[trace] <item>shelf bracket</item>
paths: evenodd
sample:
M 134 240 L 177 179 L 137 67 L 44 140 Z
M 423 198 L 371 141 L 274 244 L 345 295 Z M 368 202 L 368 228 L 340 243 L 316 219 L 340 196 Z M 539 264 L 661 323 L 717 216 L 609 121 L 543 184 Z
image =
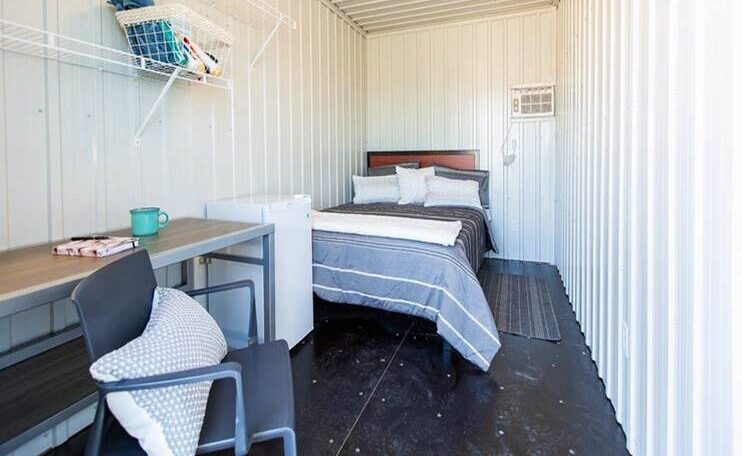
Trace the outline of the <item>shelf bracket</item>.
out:
M 177 78 L 180 70 L 179 68 L 175 68 L 154 103 L 141 125 L 136 132 L 134 138 L 135 145 L 139 145 L 141 142 L 141 136 L 144 130 L 167 93 Z
M 255 65 L 266 49 L 267 47 L 278 31 L 284 20 L 284 16 L 282 14 L 277 20 L 272 30 L 251 62 L 250 66 L 251 70 Z

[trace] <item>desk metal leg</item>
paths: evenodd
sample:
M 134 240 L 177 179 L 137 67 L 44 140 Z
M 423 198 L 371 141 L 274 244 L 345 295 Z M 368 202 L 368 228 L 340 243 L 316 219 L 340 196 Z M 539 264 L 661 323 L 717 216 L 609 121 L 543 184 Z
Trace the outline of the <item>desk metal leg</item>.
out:
M 269 342 L 276 339 L 275 318 L 275 234 L 271 232 L 262 236 L 262 258 L 255 258 L 238 255 L 221 253 L 211 253 L 204 256 L 214 259 L 262 266 L 263 272 L 263 305 L 264 327 L 261 342 Z
M 263 252 L 262 259 L 263 272 L 264 312 L 264 342 L 274 341 L 276 337 L 275 326 L 275 263 L 274 252 L 275 246 L 274 237 L 274 233 L 270 233 L 263 236 L 262 243 Z

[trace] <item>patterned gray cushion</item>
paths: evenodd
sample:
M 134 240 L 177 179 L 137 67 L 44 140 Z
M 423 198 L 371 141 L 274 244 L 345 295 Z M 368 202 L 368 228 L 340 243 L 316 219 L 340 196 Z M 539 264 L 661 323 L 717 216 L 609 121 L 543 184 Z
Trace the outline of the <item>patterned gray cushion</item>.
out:
M 220 364 L 227 352 L 227 345 L 223 334 L 214 320 L 198 303 L 181 291 L 158 287 L 155 291 L 150 319 L 142 335 L 120 348 L 101 357 L 89 368 L 94 379 L 105 382 L 139 378 Z M 138 439 L 141 446 L 150 455 L 191 455 L 195 453 L 208 399 L 211 381 L 193 384 L 137 391 L 112 393 L 107 396 L 107 402 L 110 410 L 129 434 Z
M 413 161 L 411 162 L 401 163 L 397 165 L 388 165 L 375 167 L 368 169 L 368 176 L 381 176 L 396 175 L 396 166 L 411 169 L 419 169 L 419 161 Z

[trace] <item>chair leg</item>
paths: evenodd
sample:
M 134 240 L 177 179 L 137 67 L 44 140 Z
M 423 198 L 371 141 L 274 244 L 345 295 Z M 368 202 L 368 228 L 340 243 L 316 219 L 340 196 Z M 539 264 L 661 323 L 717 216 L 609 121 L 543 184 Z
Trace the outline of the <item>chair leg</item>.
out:
M 99 396 L 94 422 L 89 432 L 85 452 L 85 456 L 98 456 L 100 453 L 100 449 L 105 421 L 105 416 L 106 408 L 105 397 Z
M 284 456 L 297 456 L 296 438 L 293 429 L 288 428 L 283 434 L 283 438 Z
M 235 442 L 234 448 L 234 455 L 237 456 L 246 456 L 248 453 L 248 448 L 245 442 L 241 441 L 238 437 Z

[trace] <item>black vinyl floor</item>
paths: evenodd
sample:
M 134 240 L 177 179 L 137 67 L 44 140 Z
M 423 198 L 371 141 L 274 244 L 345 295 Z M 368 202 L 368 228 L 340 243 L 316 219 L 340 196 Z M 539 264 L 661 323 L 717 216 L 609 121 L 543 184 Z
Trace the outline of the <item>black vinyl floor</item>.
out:
M 625 435 L 619 425 L 568 301 L 556 268 L 545 264 L 489 260 L 483 267 L 510 274 L 537 275 L 547 279 L 555 304 L 563 341 L 554 343 L 500 333 L 502 347 L 488 373 L 484 373 L 452 351 L 446 350 L 432 323 L 403 315 L 352 306 L 316 301 L 315 306 L 316 330 L 292 350 L 296 405 L 296 422 L 299 454 L 307 455 L 627 455 Z M 252 447 L 250 455 L 282 455 L 280 442 L 267 442 Z M 77 454 L 84 436 L 80 436 L 57 450 L 56 454 Z

